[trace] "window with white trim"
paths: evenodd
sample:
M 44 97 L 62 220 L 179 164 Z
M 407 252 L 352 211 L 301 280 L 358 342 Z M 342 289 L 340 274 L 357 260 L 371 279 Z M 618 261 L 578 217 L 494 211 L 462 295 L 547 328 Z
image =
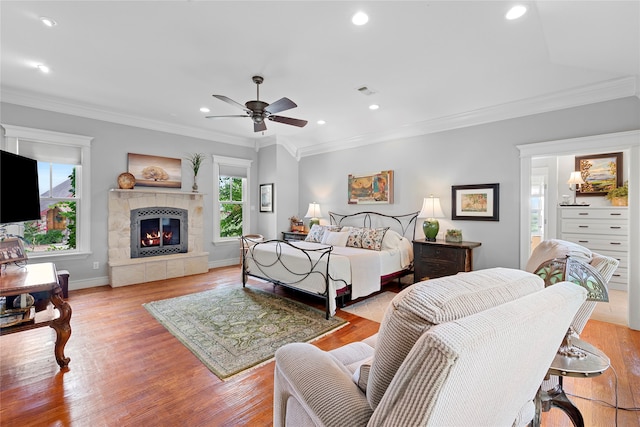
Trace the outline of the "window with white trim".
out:
M 250 160 L 217 156 L 213 156 L 214 173 L 213 222 L 214 234 L 213 238 L 214 242 L 223 242 L 227 241 L 237 243 L 239 237 L 247 232 L 250 220 L 249 206 L 250 170 L 251 164 Z
M 38 161 L 41 219 L 7 226 L 10 233 L 23 237 L 29 258 L 42 258 L 50 256 L 66 256 L 76 254 L 85 254 L 90 252 L 90 147 L 91 137 L 35 129 L 3 124 L 5 135 L 3 149 Z

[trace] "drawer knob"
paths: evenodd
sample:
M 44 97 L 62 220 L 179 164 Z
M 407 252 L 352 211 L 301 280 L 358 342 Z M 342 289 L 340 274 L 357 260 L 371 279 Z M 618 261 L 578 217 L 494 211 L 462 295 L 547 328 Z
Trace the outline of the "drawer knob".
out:
M 612 226 L 609 228 L 614 229 L 620 229 L 623 227 L 617 226 Z
M 620 213 L 610 213 L 610 215 L 615 216 L 619 216 L 622 214 Z
M 585 225 L 580 225 L 577 227 L 582 228 L 589 228 L 589 226 Z

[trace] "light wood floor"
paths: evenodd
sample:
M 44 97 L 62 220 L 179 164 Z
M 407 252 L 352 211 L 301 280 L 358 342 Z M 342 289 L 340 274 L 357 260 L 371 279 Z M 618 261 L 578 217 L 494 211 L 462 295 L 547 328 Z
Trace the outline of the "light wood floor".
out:
M 270 426 L 272 418 L 273 362 L 224 382 L 211 373 L 193 354 L 168 332 L 142 307 L 142 303 L 198 292 L 218 286 L 240 286 L 240 269 L 234 266 L 211 270 L 205 274 L 113 289 L 107 286 L 70 292 L 69 301 L 73 309 L 72 325 L 73 331 L 65 352 L 72 360 L 68 370 L 60 372 L 53 355 L 54 332 L 49 327 L 0 337 L 0 426 L 168 426 L 179 425 L 208 426 Z M 590 320 L 581 337 L 606 351 L 618 376 L 619 405 L 627 407 L 640 407 L 640 333 L 622 326 Z M 339 310 L 338 315 L 349 321 L 349 325 L 314 343 L 325 350 L 370 336 L 377 331 L 380 324 Z M 614 403 L 614 372 L 610 370 L 597 378 L 565 380 L 565 389 L 578 395 Z M 614 426 L 615 411 L 599 403 L 573 398 L 585 417 L 586 426 Z M 558 410 L 543 414 L 543 426 L 571 426 L 570 421 Z M 640 413 L 620 411 L 618 426 L 640 426 Z M 276 292 L 320 306 L 318 301 L 278 288 Z M 271 286 L 253 282 L 253 286 L 271 290 Z M 398 291 L 393 284 L 388 290 Z

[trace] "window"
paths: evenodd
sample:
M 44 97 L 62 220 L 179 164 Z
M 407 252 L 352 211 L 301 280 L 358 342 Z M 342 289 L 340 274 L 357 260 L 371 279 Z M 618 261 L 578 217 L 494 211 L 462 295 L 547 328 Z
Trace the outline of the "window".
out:
M 248 193 L 251 161 L 249 160 L 214 156 L 213 160 L 214 168 L 214 190 L 214 242 L 223 242 L 228 241 L 236 243 L 239 236 L 247 233 L 249 221 L 249 191 Z
M 25 240 L 25 248 L 29 253 L 29 258 L 40 258 L 54 256 L 68 256 L 90 252 L 90 185 L 89 181 L 90 143 L 92 138 L 88 137 L 8 125 L 2 125 L 5 130 L 4 149 L 37 160 L 38 167 L 41 219 L 11 226 L 9 232 L 22 236 Z

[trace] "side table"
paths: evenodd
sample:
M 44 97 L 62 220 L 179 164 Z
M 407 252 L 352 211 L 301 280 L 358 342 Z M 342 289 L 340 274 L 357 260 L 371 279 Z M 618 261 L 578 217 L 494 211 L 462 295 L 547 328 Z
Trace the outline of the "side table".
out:
M 40 263 L 38 264 L 29 264 L 25 267 L 7 270 L 0 275 L 0 296 L 5 296 L 9 302 L 10 297 L 28 293 L 45 292 L 49 293 L 50 302 L 58 312 L 57 316 L 54 309 L 48 309 L 40 312 L 36 312 L 34 318 L 26 322 L 0 329 L 0 336 L 41 327 L 49 326 L 56 331 L 56 340 L 54 352 L 58 364 L 62 369 L 68 366 L 70 358 L 64 356 L 64 348 L 71 334 L 70 320 L 72 312 L 70 305 L 63 298 L 63 291 L 58 282 L 58 277 L 54 263 Z
M 564 355 L 559 353 L 555 356 L 547 375 L 554 375 L 558 376 L 558 384 L 551 390 L 547 391 L 540 389 L 536 396 L 535 403 L 536 409 L 533 424 L 534 427 L 539 427 L 541 420 L 541 413 L 549 411 L 553 407 L 559 408 L 566 413 L 575 427 L 584 427 L 584 420 L 578 408 L 569 399 L 563 389 L 563 377 L 589 378 L 600 375 L 610 367 L 610 361 L 606 354 L 592 345 L 582 340 L 576 338 L 572 338 L 572 342 L 573 346 L 584 351 L 585 357 L 580 358 Z
M 482 245 L 478 242 L 470 242 L 464 241 L 460 243 L 453 243 L 442 241 L 428 241 L 424 239 L 417 239 L 413 241 L 414 259 L 414 283 L 430 279 L 471 271 L 473 263 L 472 250 Z
M 283 240 L 288 241 L 294 241 L 305 240 L 307 236 L 308 233 L 304 232 L 292 231 L 284 231 L 283 230 L 282 235 Z

